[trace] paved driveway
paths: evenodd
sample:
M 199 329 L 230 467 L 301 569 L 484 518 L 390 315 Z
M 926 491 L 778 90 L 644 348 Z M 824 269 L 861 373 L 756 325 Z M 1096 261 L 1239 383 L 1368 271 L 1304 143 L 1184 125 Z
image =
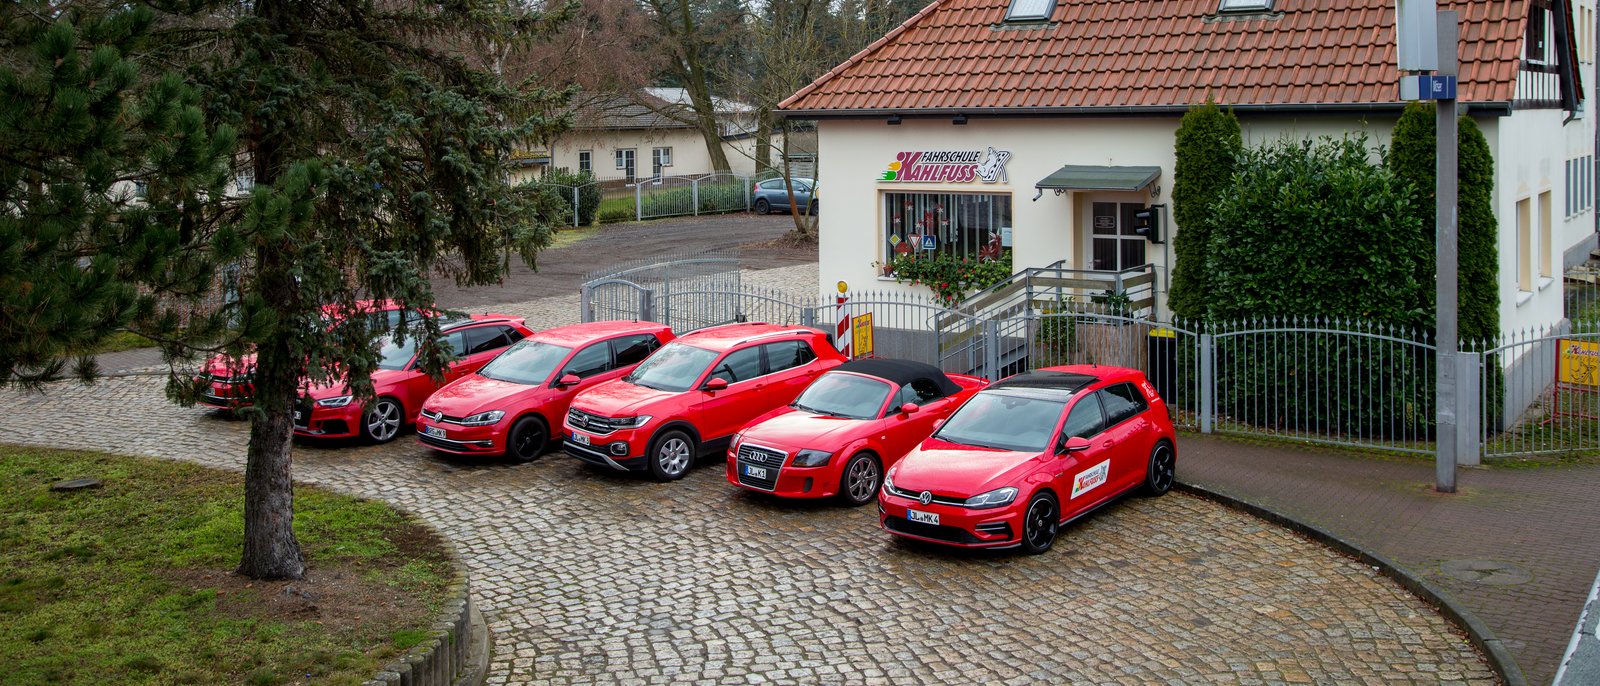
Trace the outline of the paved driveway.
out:
M 558 453 L 528 466 L 444 459 L 422 449 L 408 435 L 389 447 L 299 445 L 294 468 L 298 479 L 396 503 L 421 515 L 457 544 L 471 569 L 473 588 L 496 636 L 491 683 L 930 683 L 1428 683 L 1494 683 L 1485 661 L 1435 611 L 1370 569 L 1259 520 L 1192 497 L 1132 498 L 1068 529 L 1054 552 L 1040 557 L 959 554 L 891 542 L 875 526 L 873 510 L 784 503 L 735 492 L 721 481 L 720 464 L 700 468 L 682 482 L 664 485 L 595 472 Z M 0 392 L 12 442 L 167 456 L 234 469 L 242 468 L 246 425 L 165 402 L 159 377 L 107 378 L 96 386 L 53 385 L 46 396 Z

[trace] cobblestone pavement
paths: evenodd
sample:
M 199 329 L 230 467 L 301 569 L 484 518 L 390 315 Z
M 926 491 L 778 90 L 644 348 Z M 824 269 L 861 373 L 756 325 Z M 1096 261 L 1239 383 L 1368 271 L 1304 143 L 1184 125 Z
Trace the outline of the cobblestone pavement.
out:
M 665 485 L 593 471 L 558 453 L 526 466 L 443 458 L 418 447 L 409 435 L 387 447 L 300 445 L 294 456 L 298 479 L 388 501 L 419 514 L 456 543 L 471 571 L 473 589 L 496 637 L 490 684 L 832 683 L 1072 683 L 1383 684 L 1495 683 L 1484 659 L 1432 609 L 1371 569 L 1262 521 L 1194 497 L 1131 498 L 1067 529 L 1056 550 L 1040 557 L 958 553 L 892 542 L 876 527 L 873 510 L 790 504 L 736 491 L 722 482 L 720 465 L 705 465 L 681 482 Z M 160 377 L 106 378 L 95 387 L 53 384 L 45 395 L 0 392 L 10 442 L 163 456 L 241 469 L 246 425 L 202 410 L 175 408 L 162 399 Z

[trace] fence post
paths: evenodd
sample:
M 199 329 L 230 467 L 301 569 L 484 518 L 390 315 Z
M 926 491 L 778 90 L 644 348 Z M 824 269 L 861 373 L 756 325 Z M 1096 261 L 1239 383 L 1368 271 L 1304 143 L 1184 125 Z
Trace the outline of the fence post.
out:
M 813 308 L 806 306 L 801 307 L 800 317 L 801 325 L 807 327 L 816 328 L 816 312 Z
M 693 216 L 698 216 L 699 212 L 698 189 L 699 183 L 699 179 L 691 179 L 691 198 L 693 206 Z
M 635 194 L 636 216 L 636 221 L 642 221 L 642 186 L 643 184 L 636 181 L 634 185 Z
M 573 195 L 573 227 L 576 228 L 580 226 L 580 213 L 579 206 L 580 200 L 579 187 L 574 185 L 572 189 Z
M 1199 424 L 1201 433 L 1208 434 L 1213 433 L 1215 387 L 1215 349 L 1213 336 L 1209 334 L 1202 334 L 1198 336 L 1199 342 L 1200 373 L 1199 378 L 1200 410 Z
M 655 318 L 655 291 L 652 289 L 640 289 L 640 300 L 639 315 L 641 321 L 661 321 Z
M 742 180 L 742 192 L 744 200 L 744 209 L 746 212 L 750 211 L 750 198 L 751 188 L 753 181 L 747 178 Z
M 984 320 L 984 355 L 985 377 L 992 381 L 1000 380 L 999 324 L 996 320 Z
M 580 287 L 580 321 L 586 323 L 594 321 L 593 317 L 592 300 L 594 294 L 592 286 L 586 284 Z
M 1474 352 L 1460 352 L 1455 355 L 1457 390 L 1457 421 L 1456 425 L 1457 463 L 1462 466 L 1479 466 L 1482 452 L 1481 441 L 1481 429 L 1484 412 L 1481 384 L 1483 376 L 1483 354 Z

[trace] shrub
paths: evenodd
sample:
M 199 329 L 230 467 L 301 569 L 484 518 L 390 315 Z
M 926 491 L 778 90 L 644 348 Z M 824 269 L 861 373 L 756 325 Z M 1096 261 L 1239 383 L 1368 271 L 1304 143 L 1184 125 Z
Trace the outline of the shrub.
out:
M 1204 315 L 1209 292 L 1206 267 L 1209 244 L 1207 216 L 1210 206 L 1231 183 L 1236 158 L 1242 147 L 1240 127 L 1232 112 L 1221 108 L 1209 99 L 1205 104 L 1191 109 L 1183 118 L 1175 137 L 1175 163 L 1172 195 L 1173 219 L 1177 229 L 1172 238 L 1175 255 L 1168 304 L 1173 313 L 1184 318 Z
M 1012 275 L 1012 255 L 1007 249 L 998 260 L 982 260 L 959 257 L 944 253 L 936 253 L 931 256 L 922 256 L 915 253 L 897 256 L 888 264 L 897 282 L 928 286 L 941 304 L 950 307 L 957 305 L 968 293 L 988 287 L 1005 280 Z
M 587 226 L 594 223 L 601 203 L 601 190 L 590 172 L 573 172 L 559 167 L 550 169 L 546 174 L 540 185 L 560 197 L 566 211 L 565 216 L 558 218 L 557 223 L 565 225 L 572 223 L 572 187 L 578 187 L 578 221 L 580 226 Z

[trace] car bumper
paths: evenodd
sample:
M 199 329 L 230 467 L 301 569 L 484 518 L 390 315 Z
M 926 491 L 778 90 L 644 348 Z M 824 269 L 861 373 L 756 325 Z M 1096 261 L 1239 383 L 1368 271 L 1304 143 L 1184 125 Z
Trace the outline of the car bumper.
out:
M 563 450 L 568 454 L 587 463 L 624 472 L 643 471 L 647 465 L 646 458 L 642 456 L 615 455 L 594 445 L 585 445 L 577 443 L 568 438 L 563 443 Z
M 765 469 L 777 469 L 777 478 L 771 482 L 748 476 L 744 472 L 746 465 L 738 459 L 735 451 L 731 450 L 727 454 L 725 477 L 730 484 L 749 490 L 787 498 L 808 499 L 832 497 L 838 493 L 839 474 L 829 466 L 813 467 L 765 467 Z
M 245 384 L 237 384 L 226 382 L 208 381 L 196 399 L 197 403 L 203 405 L 219 409 L 238 409 L 252 405 L 253 386 Z
M 1021 514 L 1014 505 L 989 510 L 976 510 L 936 503 L 922 505 L 918 501 L 882 493 L 879 500 L 880 525 L 891 534 L 906 538 L 953 546 L 973 548 L 1001 548 L 1019 545 Z M 939 524 L 910 521 L 908 514 L 910 510 L 939 515 Z
M 362 412 L 362 408 L 354 403 L 339 408 L 325 408 L 317 406 L 313 403 L 308 411 L 305 405 L 296 405 L 296 412 L 301 413 L 301 417 L 295 419 L 294 432 L 296 436 L 323 438 L 345 438 L 359 435 Z
M 416 425 L 416 433 L 419 443 L 436 450 L 463 455 L 495 455 L 504 454 L 506 446 L 505 432 L 500 430 L 498 425 L 478 427 L 465 427 L 455 424 L 430 421 L 425 418 L 418 418 Z
M 566 452 L 591 463 L 627 471 L 634 471 L 643 468 L 650 437 L 654 430 L 651 426 L 634 429 L 620 429 L 604 434 L 600 434 L 575 428 L 563 421 L 563 445 Z

